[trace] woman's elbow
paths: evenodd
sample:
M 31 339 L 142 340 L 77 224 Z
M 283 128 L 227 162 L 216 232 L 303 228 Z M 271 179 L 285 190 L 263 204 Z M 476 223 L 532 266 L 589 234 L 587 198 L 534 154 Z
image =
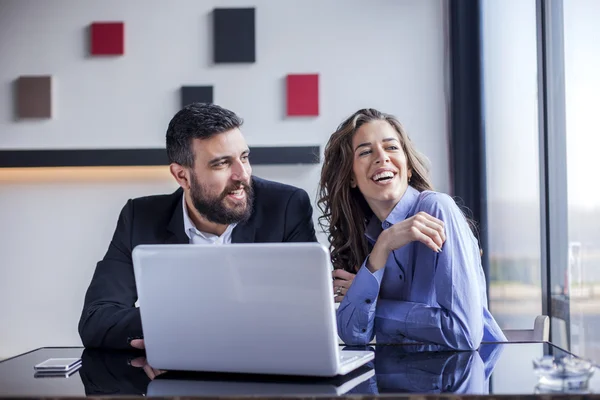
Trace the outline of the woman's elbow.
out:
M 453 338 L 449 341 L 448 345 L 455 350 L 477 350 L 480 346 L 483 339 L 483 325 L 479 326 L 468 326 L 456 333 Z
M 482 339 L 482 335 L 478 336 L 477 335 L 467 334 L 462 339 L 457 342 L 457 345 L 456 350 L 477 350 L 480 346 Z

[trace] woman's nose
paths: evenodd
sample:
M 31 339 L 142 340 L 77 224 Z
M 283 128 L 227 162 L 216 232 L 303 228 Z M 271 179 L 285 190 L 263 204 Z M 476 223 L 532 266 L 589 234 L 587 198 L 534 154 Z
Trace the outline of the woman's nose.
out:
M 389 157 L 387 153 L 382 149 L 378 149 L 376 153 L 375 163 L 377 163 L 377 164 L 389 162 Z

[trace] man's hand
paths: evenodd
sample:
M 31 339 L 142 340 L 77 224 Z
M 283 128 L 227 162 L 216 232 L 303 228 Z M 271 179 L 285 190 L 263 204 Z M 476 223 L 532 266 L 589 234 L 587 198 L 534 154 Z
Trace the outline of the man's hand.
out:
M 152 368 L 147 362 L 146 357 L 139 357 L 132 360 L 130 364 L 134 367 L 142 368 L 151 381 L 159 375 L 167 371 L 164 371 Z M 144 339 L 135 339 L 131 340 L 130 344 L 133 348 L 140 349 L 140 350 L 145 349 Z
M 332 274 L 334 280 L 333 283 L 333 289 L 335 296 L 334 298 L 335 302 L 341 302 L 348 290 L 353 281 L 353 280 L 356 275 L 346 271 L 342 269 L 335 269 Z
M 130 345 L 134 348 L 142 350 L 145 349 L 145 344 L 143 339 L 133 339 L 135 340 L 131 340 Z
M 133 359 L 130 364 L 134 367 L 143 368 L 144 371 L 150 380 L 154 379 L 158 376 L 166 372 L 167 371 L 164 371 L 152 368 L 147 362 L 146 358 L 144 357 L 140 357 Z

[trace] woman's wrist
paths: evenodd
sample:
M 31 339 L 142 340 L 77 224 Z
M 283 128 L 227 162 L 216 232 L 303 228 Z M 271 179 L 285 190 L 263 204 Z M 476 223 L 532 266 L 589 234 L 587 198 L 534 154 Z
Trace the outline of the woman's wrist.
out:
M 367 260 L 367 267 L 372 273 L 384 267 L 390 254 L 390 250 L 388 249 L 385 230 L 379 237 L 374 247 Z

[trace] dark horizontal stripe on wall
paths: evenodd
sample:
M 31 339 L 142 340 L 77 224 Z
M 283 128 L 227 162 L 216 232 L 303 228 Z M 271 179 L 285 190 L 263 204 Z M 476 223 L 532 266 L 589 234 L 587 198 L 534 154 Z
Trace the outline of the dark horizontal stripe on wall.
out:
M 151 166 L 168 165 L 166 149 L 74 149 L 72 150 L 8 150 L 0 151 L 0 168 L 64 167 L 113 166 Z M 320 146 L 304 146 L 302 147 L 251 147 L 250 161 L 253 165 L 318 164 L 320 160 Z

